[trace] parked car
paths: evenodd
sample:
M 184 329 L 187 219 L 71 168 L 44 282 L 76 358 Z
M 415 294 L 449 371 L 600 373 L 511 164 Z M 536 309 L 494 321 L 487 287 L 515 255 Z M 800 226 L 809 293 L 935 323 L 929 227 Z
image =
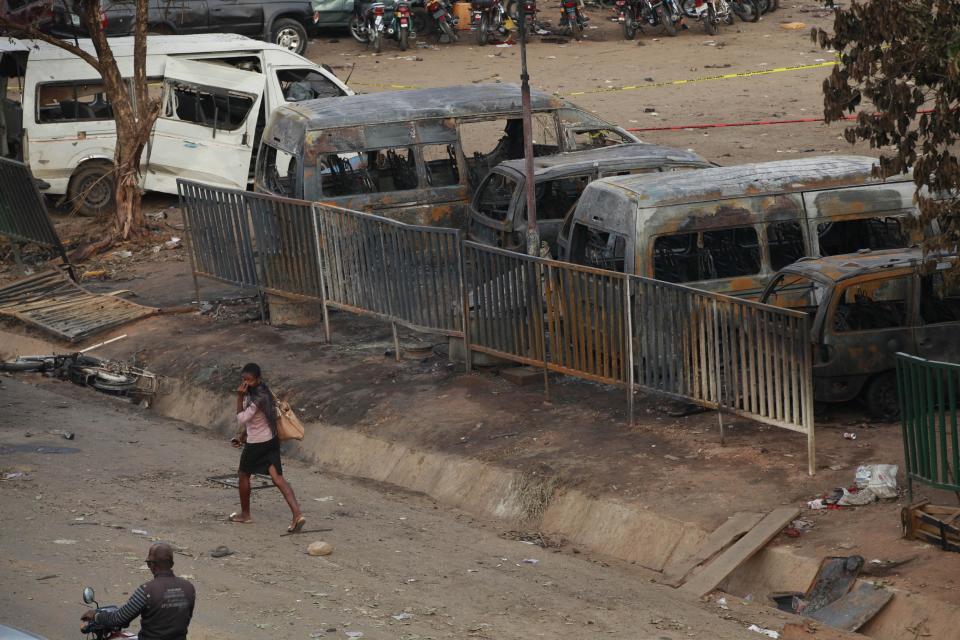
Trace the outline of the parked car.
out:
M 806 311 L 812 318 L 814 389 L 815 400 L 822 402 L 841 402 L 860 398 L 875 418 L 890 420 L 900 417 L 895 372 L 895 353 L 903 352 L 941 361 L 960 362 L 960 280 L 949 271 L 958 267 L 958 255 L 937 254 L 925 256 L 919 248 L 869 251 L 799 261 L 784 268 L 775 275 L 762 294 L 761 302 Z
M 586 186 L 594 180 L 606 177 L 705 168 L 713 165 L 693 152 L 643 143 L 634 143 L 535 158 L 534 171 L 537 226 L 542 240 L 548 243 L 552 255 L 557 256 L 557 237 L 566 216 L 572 210 Z M 525 251 L 526 215 L 526 179 L 523 159 L 500 162 L 484 180 L 473 197 L 470 207 L 469 239 L 501 248 Z
M 309 0 L 267 0 L 261 3 L 250 0 L 149 0 L 148 27 L 152 33 L 165 35 L 182 34 L 235 33 L 267 41 L 299 54 L 306 50 L 309 32 L 313 29 L 313 9 Z M 108 36 L 131 36 L 135 20 L 135 4 L 128 2 L 104 0 L 102 7 L 102 24 Z M 57 35 L 85 37 L 88 33 L 71 1 L 54 3 L 54 19 L 50 30 Z
M 353 94 L 333 73 L 282 47 L 231 34 L 183 36 L 149 36 L 147 63 L 150 95 L 161 100 L 161 110 L 142 163 L 144 189 L 177 194 L 176 178 L 187 177 L 214 185 L 245 189 L 252 175 L 252 157 L 268 114 L 289 102 Z M 39 42 L 28 42 L 27 52 L 0 49 L 0 56 L 21 62 L 9 65 L 11 73 L 23 74 L 16 81 L 21 104 L 7 98 L 3 104 L 7 148 L 17 149 L 8 156 L 27 159 L 34 176 L 50 184 L 47 193 L 67 196 L 82 214 L 95 215 L 113 208 L 112 167 L 116 137 L 113 112 L 98 73 L 83 60 L 58 47 Z M 113 51 L 123 75 L 132 75 L 133 38 L 111 39 Z M 80 48 L 93 51 L 90 40 L 80 40 Z
M 524 146 L 520 86 L 507 84 L 479 84 L 361 95 L 285 106 L 273 113 L 263 135 L 256 176 L 256 190 L 291 198 L 321 201 L 414 224 L 466 227 L 468 206 L 473 191 L 494 166 L 505 160 L 522 158 Z M 534 90 L 531 94 L 534 154 L 542 156 L 640 141 L 626 131 L 595 116 L 562 99 Z
M 828 156 L 704 169 L 696 172 L 637 175 L 596 180 L 587 186 L 559 240 L 562 260 L 684 284 L 711 291 L 756 299 L 775 271 L 803 257 L 851 253 L 863 248 L 882 249 L 910 247 L 923 237 L 924 229 L 905 223 L 905 217 L 918 215 L 913 200 L 915 189 L 911 176 L 898 176 L 884 181 L 872 176 L 873 158 L 857 156 Z

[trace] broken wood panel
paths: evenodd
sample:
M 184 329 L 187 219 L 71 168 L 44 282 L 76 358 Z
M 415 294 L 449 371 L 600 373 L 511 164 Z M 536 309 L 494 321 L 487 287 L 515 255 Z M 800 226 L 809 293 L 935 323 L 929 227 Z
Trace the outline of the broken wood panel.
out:
M 700 572 L 692 576 L 680 589 L 700 597 L 715 589 L 724 579 L 761 549 L 795 518 L 800 514 L 800 509 L 793 507 L 781 507 L 769 513 L 743 537 L 709 564 Z
M 74 342 L 116 326 L 158 313 L 158 309 L 139 305 L 117 297 L 92 293 L 71 281 L 64 272 L 52 270 L 13 283 L 0 289 L 0 315 L 5 315 L 35 326 L 67 341 Z
M 862 581 L 848 593 L 839 599 L 809 615 L 809 617 L 835 628 L 847 631 L 856 631 L 877 614 L 890 600 L 893 596 L 893 592 Z
M 738 512 L 731 516 L 707 537 L 701 546 L 691 555 L 681 560 L 669 563 L 664 570 L 661 583 L 676 587 L 682 584 L 687 575 L 698 566 L 708 561 L 731 545 L 748 532 L 764 518 L 762 513 Z

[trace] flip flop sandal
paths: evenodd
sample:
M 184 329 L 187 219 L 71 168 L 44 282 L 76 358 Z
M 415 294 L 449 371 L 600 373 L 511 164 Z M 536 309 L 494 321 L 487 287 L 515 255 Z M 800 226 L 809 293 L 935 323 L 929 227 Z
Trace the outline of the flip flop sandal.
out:
M 306 522 L 305 517 L 300 517 L 296 522 L 287 529 L 287 533 L 299 533 L 303 528 Z
M 229 522 L 239 524 L 247 524 L 252 523 L 252 519 L 248 520 L 243 520 L 239 519 L 240 513 L 238 512 L 234 512 L 229 515 L 228 520 Z

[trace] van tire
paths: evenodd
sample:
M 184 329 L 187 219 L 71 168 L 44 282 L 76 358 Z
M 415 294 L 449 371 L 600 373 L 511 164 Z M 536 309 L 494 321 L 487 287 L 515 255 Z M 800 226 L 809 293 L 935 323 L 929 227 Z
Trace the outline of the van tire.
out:
M 298 21 L 290 18 L 279 18 L 272 23 L 271 30 L 270 41 L 296 53 L 301 55 L 306 51 L 308 40 L 308 36 L 305 26 Z
M 116 208 L 115 193 L 115 179 L 113 173 L 113 164 L 106 161 L 90 161 L 81 165 L 72 175 L 67 190 L 67 199 L 72 209 L 77 211 L 79 215 L 90 217 L 100 217 L 114 212 Z
M 870 415 L 875 419 L 889 422 L 898 420 L 900 416 L 900 409 L 898 399 L 898 392 L 895 372 L 887 371 L 876 375 L 869 380 L 863 393 L 863 401 Z

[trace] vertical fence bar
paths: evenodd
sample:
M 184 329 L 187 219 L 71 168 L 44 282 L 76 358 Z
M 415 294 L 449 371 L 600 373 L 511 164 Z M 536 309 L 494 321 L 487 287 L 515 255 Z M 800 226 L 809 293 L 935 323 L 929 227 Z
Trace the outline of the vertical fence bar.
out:
M 624 334 L 625 343 L 624 347 L 627 357 L 627 374 L 626 378 L 627 382 L 628 404 L 628 424 L 632 429 L 634 425 L 634 368 L 633 345 L 633 305 L 631 301 L 631 295 L 630 278 L 626 278 L 623 285 L 624 293 L 624 312 L 625 330 Z
M 326 301 L 326 285 L 324 275 L 325 256 L 323 254 L 318 218 L 320 211 L 318 207 L 314 205 L 310 208 L 313 237 L 316 256 L 316 275 L 321 306 L 325 339 L 326 344 L 331 344 L 331 334 L 329 320 L 329 313 Z

